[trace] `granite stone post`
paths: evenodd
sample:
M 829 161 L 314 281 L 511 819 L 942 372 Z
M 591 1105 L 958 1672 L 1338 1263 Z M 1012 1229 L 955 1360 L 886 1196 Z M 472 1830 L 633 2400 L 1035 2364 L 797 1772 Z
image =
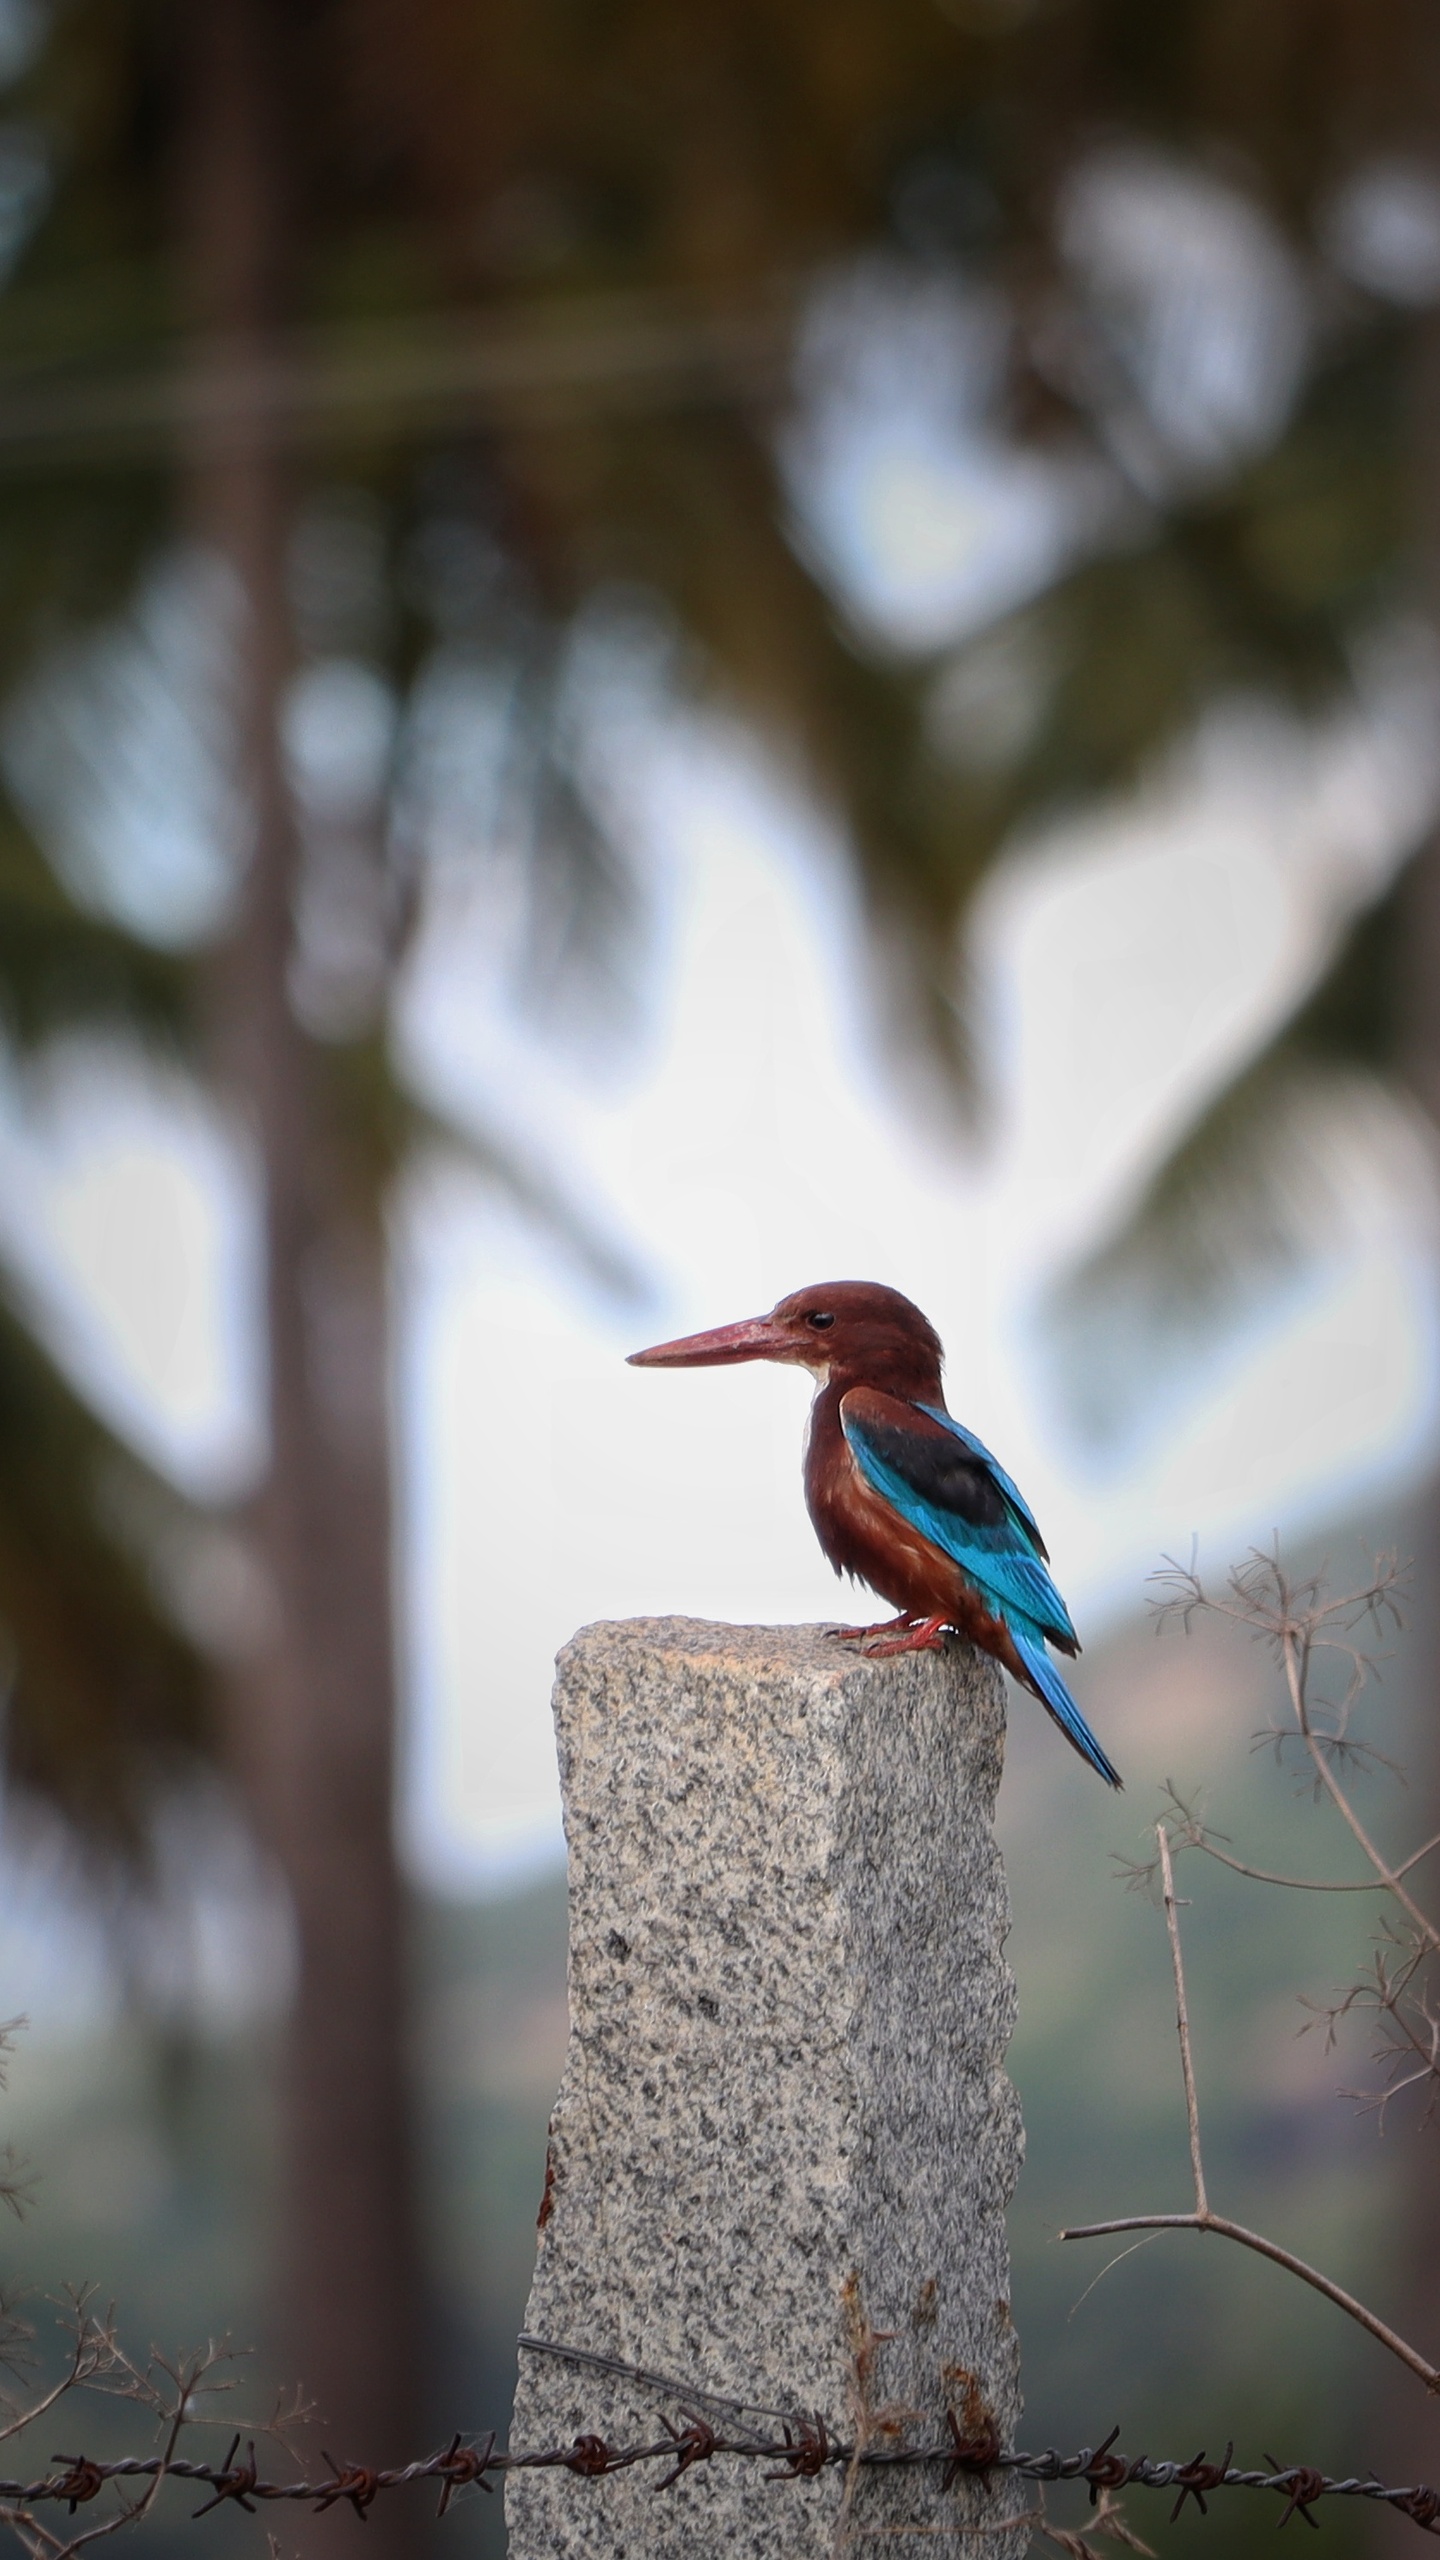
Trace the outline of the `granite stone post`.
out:
M 951 2408 L 969 2430 L 984 2410 L 1010 2443 L 1020 2407 L 1003 2214 L 1022 2159 L 1018 2103 L 1002 2066 L 1013 2015 L 1004 1878 L 990 1828 L 1004 1739 L 1002 1681 L 993 1665 L 955 1641 L 944 1652 L 872 1662 L 813 1628 L 746 1628 L 672 1619 L 590 1626 L 561 1653 L 555 1700 L 569 1855 L 570 2047 L 552 2124 L 528 2330 L 550 2341 L 620 2358 L 748 2406 L 752 2416 L 711 2420 L 777 2435 L 775 2412 L 821 2412 L 834 2437 L 941 2442 Z M 944 2486 L 937 2466 L 765 2483 L 761 2465 L 719 2458 L 696 2465 L 661 2496 L 654 2467 L 590 2478 L 561 2470 L 509 2476 L 506 2504 L 512 2560 L 797 2560 L 884 2546 L 1019 2560 L 1027 2529 L 1002 2530 L 1026 2500 L 1009 2474 Z M 519 2450 L 597 2433 L 614 2444 L 656 2439 L 684 2395 L 522 2350 L 511 2442 Z

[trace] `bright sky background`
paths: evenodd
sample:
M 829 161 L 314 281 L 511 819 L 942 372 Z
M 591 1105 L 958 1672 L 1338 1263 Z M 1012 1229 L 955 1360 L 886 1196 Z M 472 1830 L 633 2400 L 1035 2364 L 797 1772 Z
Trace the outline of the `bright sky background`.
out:
M 1330 1244 L 1162 1400 L 1146 1433 L 1103 1461 L 1069 1430 L 1036 1322 L 1045 1284 L 1103 1224 L 1198 1094 L 1255 1041 L 1313 965 L 1344 867 L 1274 783 L 1275 738 L 1215 744 L 1122 821 L 1016 867 L 981 922 L 992 1012 L 995 1125 L 983 1149 L 946 1139 L 869 1051 L 856 1002 L 857 960 L 835 864 L 803 815 L 720 735 L 661 746 L 646 780 L 651 856 L 669 906 L 662 1021 L 624 1083 L 598 1095 L 538 1053 L 525 1080 L 536 1107 L 657 1278 L 654 1306 L 623 1318 L 588 1305 L 534 1242 L 455 1202 L 425 1228 L 406 1385 L 418 1682 L 408 1826 L 424 1864 L 455 1879 L 554 1837 L 553 1775 L 544 1700 L 549 1658 L 574 1626 L 592 1617 L 676 1611 L 743 1619 L 855 1615 L 814 1546 L 798 1488 L 806 1382 L 783 1369 L 636 1375 L 620 1355 L 641 1342 L 755 1311 L 812 1278 L 881 1276 L 923 1303 L 948 1342 L 951 1404 L 1004 1458 L 1039 1511 L 1061 1578 L 1089 1633 L 1131 1607 L 1160 1552 L 1199 1537 L 1212 1552 L 1329 1514 L 1405 1476 L 1424 1456 L 1436 1404 L 1423 1180 L 1399 1118 L 1337 1170 L 1345 1201 Z M 521 1026 L 475 1007 L 466 935 L 452 916 L 427 992 L 427 1035 L 484 1093 L 525 1075 Z M 1310 759 L 1316 808 L 1352 788 L 1350 893 L 1372 870 L 1397 771 L 1375 755 L 1362 793 L 1353 732 Z
M 1361 653 L 1356 708 L 1321 731 L 1231 704 L 1135 800 L 1016 853 L 977 922 L 989 1110 L 983 1140 L 965 1140 L 876 1052 L 841 847 L 750 742 L 652 692 L 607 705 L 588 779 L 633 858 L 650 922 L 641 1030 L 627 1046 L 567 1048 L 518 1008 L 505 964 L 517 922 L 504 863 L 449 862 L 402 1010 L 402 1046 L 418 1079 L 546 1164 L 650 1279 L 646 1304 L 606 1304 L 560 1252 L 451 1171 L 417 1180 L 397 1219 L 397 1379 L 410 1715 L 402 1827 L 417 1872 L 457 1889 L 505 1876 L 559 1847 L 547 1690 L 555 1648 L 587 1618 L 677 1611 L 753 1620 L 847 1613 L 805 1521 L 798 1480 L 805 1383 L 784 1370 L 642 1376 L 622 1364 L 638 1343 L 758 1311 L 812 1279 L 875 1276 L 915 1296 L 948 1342 L 951 1404 L 1000 1454 L 1035 1506 L 1084 1635 L 1134 1607 L 1156 1557 L 1198 1538 L 1217 1560 L 1276 1527 L 1288 1533 L 1404 1484 L 1429 1451 L 1437 1407 L 1430 1190 L 1419 1145 L 1397 1109 L 1377 1106 L 1331 1134 L 1331 1211 L 1292 1277 L 1141 1400 L 1142 1425 L 1101 1452 L 1084 1441 L 1042 1317 L 1047 1289 L 1114 1224 L 1187 1115 L 1259 1044 L 1435 809 L 1434 668 L 1403 631 Z M 1020 456 L 986 422 L 1004 318 L 985 298 L 867 267 L 817 298 L 786 455 L 800 541 L 854 612 L 892 646 L 937 649 L 974 633 L 1114 526 L 1114 494 L 1072 456 Z M 0 1112 L 0 1217 L 9 1258 L 43 1291 L 76 1374 L 142 1447 L 199 1490 L 234 1488 L 256 1461 L 255 1245 L 243 1168 L 194 1098 L 77 1057 L 56 1064 L 28 1131 Z M 1115 421 L 1173 481 L 1266 441 L 1295 391 L 1310 326 L 1304 284 L 1230 188 L 1145 160 L 1100 153 L 1072 190 L 1067 249 L 1139 349 L 1135 415 Z M 96 668 L 76 662 L 6 732 L 7 771 L 65 864 L 124 911 L 174 921 L 178 883 L 212 896 L 218 809 L 191 686 L 208 682 L 181 573 L 143 599 L 123 649 L 127 765 L 148 783 L 117 840 L 101 805 L 51 809 L 46 719 L 90 719 Z M 379 679 L 343 661 L 308 673 L 295 736 L 353 759 Z M 1015 668 L 980 707 L 1001 750 Z M 461 702 L 461 759 L 489 752 Z M 1163 238 L 1137 204 L 1175 216 Z
M 1425 1454 L 1437 1402 L 1423 1186 L 1403 1123 L 1368 1124 L 1337 1176 L 1343 1205 L 1327 1247 L 1164 1393 L 1142 1432 L 1101 1456 L 1071 1429 L 1037 1314 L 1046 1284 L 1113 1216 L 1186 1110 L 1251 1046 L 1317 963 L 1334 916 L 1374 882 L 1419 781 L 1404 729 L 1356 718 L 1319 741 L 1236 717 L 1198 746 L 1129 811 L 1015 863 L 980 919 L 994 1113 L 983 1146 L 947 1132 L 872 1049 L 843 871 L 817 823 L 731 732 L 699 723 L 659 725 L 627 747 L 632 834 L 655 920 L 651 1017 L 622 1068 L 558 1049 L 487 981 L 496 923 L 486 895 L 457 875 L 421 956 L 406 1015 L 413 1063 L 439 1090 L 520 1130 L 653 1277 L 647 1305 L 605 1306 L 553 1248 L 451 1172 L 418 1185 L 401 1223 L 399 1385 L 412 1704 L 403 1823 L 416 1869 L 456 1889 L 505 1876 L 559 1847 L 547 1693 L 555 1648 L 588 1618 L 677 1611 L 745 1620 L 853 1614 L 812 1542 L 798 1483 L 806 1384 L 785 1370 L 639 1375 L 622 1363 L 638 1343 L 755 1311 L 816 1277 L 880 1276 L 916 1297 L 947 1340 L 951 1403 L 1002 1455 L 1036 1507 L 1084 1634 L 1137 1604 L 1146 1571 L 1196 1534 L 1217 1558 L 1277 1525 L 1288 1532 L 1405 1479 Z M 245 1192 L 214 1130 L 173 1096 L 80 1072 L 55 1079 L 44 1157 L 16 1155 L 8 1190 L 87 1380 L 145 1446 L 195 1483 L 224 1483 L 252 1450 Z

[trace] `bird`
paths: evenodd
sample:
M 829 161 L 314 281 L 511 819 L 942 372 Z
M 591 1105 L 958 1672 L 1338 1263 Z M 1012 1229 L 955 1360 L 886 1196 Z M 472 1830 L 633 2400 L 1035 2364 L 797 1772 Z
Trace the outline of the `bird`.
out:
M 876 1658 L 944 1648 L 949 1633 L 960 1635 L 997 1660 L 1040 1701 L 1079 1754 L 1114 1789 L 1123 1783 L 1058 1672 L 1047 1648 L 1071 1658 L 1081 1650 L 1071 1617 L 1049 1571 L 1049 1555 L 1034 1516 L 1009 1474 L 978 1437 L 949 1413 L 943 1394 L 941 1341 L 920 1308 L 894 1288 L 873 1282 L 846 1281 L 809 1286 L 782 1299 L 769 1313 L 629 1354 L 630 1365 L 645 1368 L 719 1366 L 761 1360 L 800 1366 L 816 1380 L 803 1459 L 805 1500 L 820 1546 L 835 1571 L 868 1584 L 899 1613 L 892 1621 L 832 1631 Z

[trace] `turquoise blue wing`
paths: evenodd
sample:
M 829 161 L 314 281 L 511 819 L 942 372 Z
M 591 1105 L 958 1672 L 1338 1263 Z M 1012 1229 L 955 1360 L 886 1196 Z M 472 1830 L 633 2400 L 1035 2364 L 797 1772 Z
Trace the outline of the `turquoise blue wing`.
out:
M 1046 1641 L 1071 1654 L 1079 1649 L 1068 1611 L 1051 1578 L 1037 1524 L 1014 1484 L 983 1445 L 941 1409 L 916 1404 L 858 1387 L 841 1398 L 840 1416 L 847 1443 L 864 1478 L 903 1519 L 955 1562 L 987 1607 L 1004 1622 L 1014 1649 L 1012 1662 L 1079 1753 L 1107 1783 L 1118 1789 L 1122 1782 L 1046 1651 Z
M 905 1520 L 954 1561 L 997 1615 L 1018 1619 L 1029 1632 L 1071 1653 L 1079 1649 L 1070 1615 L 1048 1572 L 1038 1528 L 1017 1490 L 982 1445 L 941 1412 L 860 1387 L 842 1398 L 840 1416 L 846 1440 L 866 1480 Z

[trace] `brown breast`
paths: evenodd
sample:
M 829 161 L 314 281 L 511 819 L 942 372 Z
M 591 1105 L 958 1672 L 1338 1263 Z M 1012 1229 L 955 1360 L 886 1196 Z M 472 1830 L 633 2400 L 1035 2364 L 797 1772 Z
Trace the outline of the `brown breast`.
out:
M 822 1550 L 837 1572 L 848 1572 L 866 1583 L 897 1610 L 940 1614 L 981 1642 L 985 1640 L 967 1623 L 972 1616 L 987 1617 L 952 1560 L 908 1524 L 865 1480 L 846 1442 L 838 1411 L 844 1382 L 833 1381 L 822 1388 L 813 1403 L 806 1448 L 804 1476 L 807 1507 Z

